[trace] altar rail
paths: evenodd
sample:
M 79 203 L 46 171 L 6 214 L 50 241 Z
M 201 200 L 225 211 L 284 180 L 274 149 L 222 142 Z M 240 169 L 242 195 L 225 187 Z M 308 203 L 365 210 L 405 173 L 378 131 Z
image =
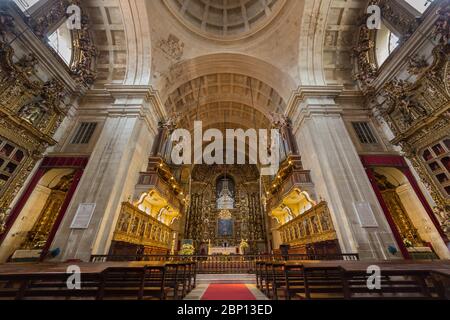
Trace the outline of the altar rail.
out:
M 191 261 L 196 262 L 197 269 L 197 273 L 202 274 L 247 274 L 255 273 L 257 261 L 264 261 L 268 262 L 277 261 L 317 261 L 334 260 L 355 261 L 359 260 L 359 254 L 339 254 L 327 255 L 305 254 L 296 254 L 294 255 L 231 255 L 227 256 L 221 255 L 203 256 L 205 255 L 193 256 L 163 255 L 129 255 L 125 256 L 117 255 L 91 255 L 91 262 L 95 263 L 114 262 L 148 261 L 151 262 L 159 261 L 164 262 L 182 262 Z

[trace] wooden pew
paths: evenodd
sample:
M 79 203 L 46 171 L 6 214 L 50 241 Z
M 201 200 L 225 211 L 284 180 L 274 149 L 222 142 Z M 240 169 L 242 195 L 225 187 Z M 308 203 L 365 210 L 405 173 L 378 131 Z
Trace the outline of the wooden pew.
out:
M 143 267 L 114 267 L 106 269 L 101 275 L 102 280 L 98 298 L 100 300 L 106 300 L 110 299 L 117 300 L 140 300 L 153 298 L 162 300 L 165 299 L 167 291 L 170 289 L 165 286 L 165 266 L 145 266 Z
M 364 268 L 358 269 L 358 266 L 344 266 L 342 271 L 344 282 L 344 293 L 345 299 L 384 300 L 388 300 L 421 299 L 419 300 L 437 299 L 439 296 L 437 288 L 430 278 L 432 271 L 426 270 L 418 270 L 398 267 L 394 268 L 384 267 L 381 270 L 381 276 L 379 279 L 380 288 L 369 288 L 368 281 L 370 276 Z
M 442 269 L 442 270 L 431 271 L 431 281 L 434 283 L 439 299 L 446 300 L 450 300 L 450 270 L 446 270 Z
M 80 289 L 69 289 L 67 283 L 68 275 L 64 273 L 47 273 L 43 274 L 28 274 L 6 275 L 0 275 L 0 299 L 7 300 L 51 300 L 60 299 L 67 300 L 76 299 L 91 300 L 98 299 L 99 288 L 101 287 L 101 275 L 97 273 L 91 274 L 82 274 L 80 285 Z
M 306 267 L 302 265 L 294 265 L 285 265 L 285 286 L 282 287 L 288 300 L 295 298 L 302 299 L 344 299 L 344 287 L 340 268 L 335 266 L 322 266 Z

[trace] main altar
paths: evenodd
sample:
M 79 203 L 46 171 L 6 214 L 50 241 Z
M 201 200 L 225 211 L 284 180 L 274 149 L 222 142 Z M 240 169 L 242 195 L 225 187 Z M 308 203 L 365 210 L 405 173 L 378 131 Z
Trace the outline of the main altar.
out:
M 240 254 L 240 251 L 238 247 L 210 247 L 208 251 L 208 255 L 233 255 Z

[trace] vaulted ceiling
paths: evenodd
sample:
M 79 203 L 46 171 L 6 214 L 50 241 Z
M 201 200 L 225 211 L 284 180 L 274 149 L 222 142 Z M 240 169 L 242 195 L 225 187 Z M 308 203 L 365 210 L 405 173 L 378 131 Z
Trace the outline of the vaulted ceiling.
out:
M 352 76 L 352 50 L 355 44 L 357 32 L 367 1 L 353 0 L 170 0 L 146 1 L 142 0 L 85 0 L 83 5 L 90 18 L 92 35 L 99 52 L 97 62 L 98 78 L 96 88 L 103 88 L 105 84 L 125 84 L 152 85 L 161 95 L 168 112 L 172 110 L 191 112 L 193 106 L 201 105 L 210 108 L 231 104 L 241 110 L 251 106 L 267 117 L 270 111 L 283 112 L 290 95 L 298 86 L 337 84 L 351 90 L 357 89 Z M 250 82 L 256 96 L 252 101 L 249 97 Z M 198 102 L 198 89 L 201 81 L 203 86 Z M 210 57 L 220 56 L 219 63 Z

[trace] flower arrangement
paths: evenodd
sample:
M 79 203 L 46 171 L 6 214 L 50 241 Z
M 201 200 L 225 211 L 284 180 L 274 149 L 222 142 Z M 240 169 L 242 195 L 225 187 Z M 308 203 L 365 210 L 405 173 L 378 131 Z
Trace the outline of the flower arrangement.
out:
M 246 249 L 248 249 L 250 247 L 247 241 L 246 240 L 242 240 L 239 247 L 240 249 L 241 254 L 244 254 Z
M 403 241 L 406 248 L 410 248 L 413 247 L 413 243 L 408 239 L 406 237 Z
M 179 253 L 179 255 L 186 256 L 190 256 L 194 255 L 195 251 L 195 247 L 193 245 L 189 244 L 184 244 L 181 249 Z

